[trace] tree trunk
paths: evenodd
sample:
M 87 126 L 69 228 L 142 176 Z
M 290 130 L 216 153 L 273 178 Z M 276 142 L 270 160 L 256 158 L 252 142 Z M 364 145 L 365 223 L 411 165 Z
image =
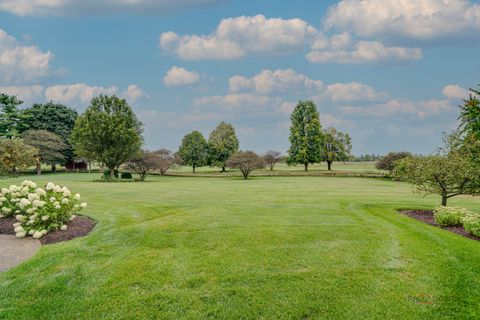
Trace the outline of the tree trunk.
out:
M 226 172 L 225 164 L 222 168 L 222 172 L 221 170 L 222 173 Z
M 272 172 L 274 168 L 274 164 L 270 164 L 270 169 Z
M 54 163 L 51 167 L 51 169 L 52 173 L 56 173 L 56 166 Z
M 115 168 L 113 167 L 114 168 L 109 168 L 110 174 L 110 179 L 113 180 L 114 180 L 115 176 Z
M 193 166 L 193 173 L 195 174 L 196 167 L 194 163 Z
M 91 163 L 89 160 L 88 165 L 88 172 L 91 173 Z
M 441 205 L 443 206 L 447 206 L 447 195 L 442 195 L 442 201 Z
M 331 169 L 332 161 L 327 161 L 328 170 L 331 171 Z
M 304 166 L 304 171 L 307 172 L 308 170 L 308 163 L 305 163 Z
M 42 163 L 38 162 L 36 164 L 36 173 L 37 175 L 41 175 L 41 164 Z

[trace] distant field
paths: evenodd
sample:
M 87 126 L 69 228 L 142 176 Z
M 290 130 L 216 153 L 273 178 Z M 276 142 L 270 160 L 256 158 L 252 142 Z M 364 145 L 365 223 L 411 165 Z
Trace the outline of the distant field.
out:
M 148 182 L 107 183 L 91 182 L 100 176 L 96 174 L 58 174 L 32 178 L 40 184 L 52 180 L 80 193 L 89 206 L 85 213 L 99 222 L 90 236 L 59 244 L 44 246 L 36 256 L 14 269 L 0 275 L 0 320 L 39 319 L 420 319 L 480 319 L 480 243 L 420 222 L 397 213 L 396 208 L 431 208 L 439 203 L 439 197 L 421 198 L 413 194 L 410 185 L 381 179 L 318 177 L 256 177 L 247 181 L 234 177 L 219 179 L 203 178 L 149 177 Z M 477 198 L 460 197 L 451 199 L 451 205 L 463 206 L 480 213 L 480 202 Z M 0 180 L 0 187 L 20 182 L 19 178 Z

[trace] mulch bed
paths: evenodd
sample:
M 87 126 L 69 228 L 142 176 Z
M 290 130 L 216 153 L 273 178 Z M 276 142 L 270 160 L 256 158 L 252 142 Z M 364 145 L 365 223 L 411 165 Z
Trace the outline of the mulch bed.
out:
M 408 216 L 415 219 L 426 223 L 458 234 L 471 239 L 475 240 L 480 241 L 480 237 L 477 237 L 469 233 L 462 227 L 442 227 L 436 223 L 435 223 L 433 214 L 433 210 L 399 210 L 400 213 Z
M 40 240 L 41 244 L 49 244 L 56 243 L 73 239 L 78 237 L 82 237 L 88 234 L 92 231 L 95 226 L 96 222 L 92 219 L 88 217 L 84 216 L 77 216 L 74 220 L 67 223 L 67 230 L 63 231 L 59 230 L 53 231 L 44 236 Z M 13 224 L 18 221 L 13 217 L 7 218 L 0 218 L 0 234 L 15 235 Z

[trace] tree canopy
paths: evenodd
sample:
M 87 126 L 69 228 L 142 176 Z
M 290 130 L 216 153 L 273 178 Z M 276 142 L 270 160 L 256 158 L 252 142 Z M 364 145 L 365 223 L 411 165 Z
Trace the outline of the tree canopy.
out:
M 0 136 L 9 138 L 18 137 L 19 135 L 22 118 L 21 114 L 18 108 L 24 101 L 19 100 L 16 96 L 12 96 L 1 93 L 0 96 Z
M 141 181 L 145 181 L 146 177 L 152 172 L 156 170 L 160 170 L 162 161 L 163 161 L 161 156 L 158 152 L 154 152 L 145 150 L 141 150 L 135 157 L 131 159 L 126 162 L 125 167 L 127 170 L 131 170 L 139 175 Z
M 375 165 L 377 169 L 382 170 L 390 171 L 391 172 L 393 171 L 395 166 L 395 162 L 412 155 L 408 152 L 389 152 L 389 153 L 378 160 Z
M 266 152 L 263 157 L 265 164 L 269 166 L 270 170 L 273 171 L 275 164 L 279 162 L 282 158 L 281 152 L 272 150 L 270 150 Z
M 14 138 L 10 139 L 5 137 L 0 137 L 0 173 L 4 174 L 8 174 L 15 173 L 19 169 L 24 169 L 29 167 L 35 165 L 37 160 L 39 151 L 35 147 L 25 144 L 23 140 L 18 138 Z
M 290 147 L 288 151 L 288 156 L 287 160 L 289 164 L 303 164 L 306 172 L 308 169 L 308 164 L 318 163 L 320 159 L 321 127 L 319 118 L 319 114 L 315 105 L 312 101 L 300 101 L 295 108 L 291 116 L 291 120 L 290 135 L 289 139 L 290 143 Z
M 226 163 L 230 156 L 237 152 L 239 147 L 239 142 L 236 136 L 234 128 L 232 125 L 224 122 L 222 122 L 210 133 L 208 141 L 208 161 L 210 165 L 219 165 L 224 173 L 225 169 Z
M 198 131 L 194 131 L 186 135 L 185 135 L 179 148 L 178 153 L 182 160 L 184 164 L 191 165 L 194 173 L 195 173 L 197 167 L 205 165 L 207 160 L 207 152 L 208 146 L 207 142 L 202 134 Z
M 331 166 L 334 161 L 346 161 L 350 158 L 351 154 L 352 145 L 351 144 L 351 139 L 349 135 L 341 132 L 332 127 L 322 131 L 321 145 L 320 150 L 320 160 L 327 162 L 328 170 L 331 170 Z
M 92 100 L 85 113 L 78 117 L 71 135 L 71 141 L 77 154 L 90 160 L 94 160 L 106 166 L 110 171 L 110 177 L 113 178 L 115 169 L 133 157 L 138 153 L 143 142 L 142 133 L 142 124 L 140 123 L 125 99 L 121 99 L 115 96 L 100 95 Z
M 44 130 L 29 130 L 23 133 L 23 138 L 25 143 L 38 149 L 39 155 L 37 165 L 37 174 L 41 174 L 40 168 L 41 168 L 40 164 L 43 163 L 51 165 L 60 164 L 64 164 L 67 160 L 64 152 L 68 147 L 60 136 L 48 131 Z
M 242 173 L 244 179 L 248 179 L 249 176 L 253 170 L 257 169 L 261 169 L 265 167 L 265 163 L 262 157 L 252 151 L 240 151 L 235 154 L 228 160 L 227 164 L 229 168 L 239 169 Z
M 480 168 L 478 164 L 469 157 L 462 148 L 459 148 L 458 135 L 454 135 L 446 136 L 444 147 L 439 150 L 436 154 L 428 156 L 408 156 L 400 160 L 395 163 L 394 174 L 398 179 L 406 181 L 413 184 L 416 190 L 420 195 L 437 194 L 441 196 L 442 200 L 441 205 L 446 206 L 449 198 L 459 195 L 480 195 L 480 177 L 478 174 Z

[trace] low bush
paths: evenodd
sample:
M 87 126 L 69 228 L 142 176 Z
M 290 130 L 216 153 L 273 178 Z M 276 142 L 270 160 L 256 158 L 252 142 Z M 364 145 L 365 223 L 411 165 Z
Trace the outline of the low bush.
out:
M 46 185 L 45 189 L 38 188 L 34 182 L 25 179 L 20 186 L 13 185 L 8 188 L 2 188 L 0 196 L 0 210 L 3 216 L 14 216 L 18 222 L 13 225 L 17 237 L 21 238 L 28 235 L 38 239 L 53 230 L 67 230 L 66 222 L 75 219 L 75 213 L 86 207 L 87 203 L 80 203 L 80 194 L 73 195 L 67 187 L 63 187 L 50 182 Z
M 110 171 L 108 170 L 104 170 L 102 177 L 102 180 L 109 180 L 111 179 L 110 175 Z M 119 172 L 118 170 L 114 170 L 114 176 L 117 180 L 119 177 Z
M 443 227 L 449 227 L 460 226 L 462 225 L 463 219 L 466 215 L 471 215 L 472 213 L 466 209 L 457 207 L 451 207 L 441 206 L 437 207 L 433 210 L 434 218 L 436 223 Z
M 463 225 L 465 230 L 478 237 L 480 237 L 480 215 L 472 214 L 468 214 L 462 219 L 463 221 Z
M 122 178 L 120 179 L 133 179 L 132 174 L 129 172 L 122 172 L 120 177 Z

